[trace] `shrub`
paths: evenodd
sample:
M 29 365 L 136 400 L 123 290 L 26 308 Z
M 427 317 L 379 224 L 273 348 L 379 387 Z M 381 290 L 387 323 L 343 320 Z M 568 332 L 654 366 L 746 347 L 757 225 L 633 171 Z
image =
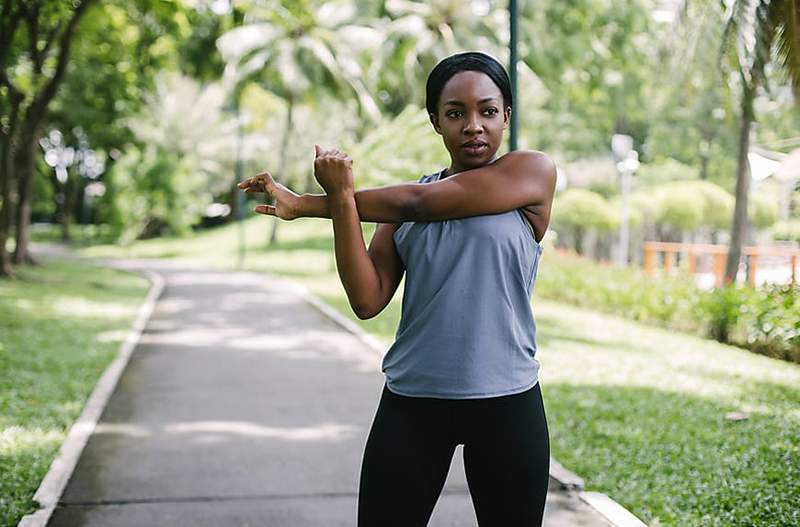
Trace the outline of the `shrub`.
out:
M 745 307 L 739 329 L 744 338 L 742 344 L 756 352 L 775 358 L 800 362 L 800 288 L 790 285 L 772 285 L 757 290 Z
M 772 230 L 772 237 L 777 240 L 800 242 L 800 220 L 790 220 L 786 221 L 775 223 Z
M 730 343 L 731 333 L 733 329 L 737 324 L 743 311 L 746 300 L 744 290 L 737 289 L 735 285 L 731 284 L 711 290 L 703 295 L 698 305 L 700 318 L 704 318 L 707 325 L 709 337 L 723 343 Z

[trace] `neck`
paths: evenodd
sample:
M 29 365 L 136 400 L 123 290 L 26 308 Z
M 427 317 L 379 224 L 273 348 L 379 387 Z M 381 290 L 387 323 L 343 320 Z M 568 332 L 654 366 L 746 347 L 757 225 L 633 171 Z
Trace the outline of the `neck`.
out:
M 454 161 L 451 161 L 451 164 L 449 168 L 445 170 L 444 174 L 440 177 L 443 178 L 474 168 L 480 168 L 478 167 L 464 167 L 458 164 Z M 496 154 L 488 162 L 480 166 L 485 166 L 492 163 L 497 159 Z

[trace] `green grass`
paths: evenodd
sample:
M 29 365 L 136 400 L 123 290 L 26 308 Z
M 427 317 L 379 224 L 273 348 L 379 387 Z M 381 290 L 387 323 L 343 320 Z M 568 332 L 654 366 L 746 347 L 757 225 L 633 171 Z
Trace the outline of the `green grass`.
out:
M 605 492 L 653 527 L 660 526 L 787 526 L 800 524 L 800 372 L 800 366 L 761 356 L 735 347 L 539 298 L 534 292 L 533 306 L 537 323 L 542 385 L 554 457 L 584 478 L 588 490 Z M 400 314 L 403 284 L 390 305 L 377 318 L 361 322 L 352 314 L 335 270 L 330 222 L 312 218 L 280 223 L 279 245 L 266 249 L 272 218 L 256 217 L 244 223 L 248 250 L 245 268 L 281 274 L 300 283 L 385 342 L 391 342 Z M 131 247 L 97 246 L 81 250 L 87 256 L 181 257 L 223 268 L 234 267 L 237 261 L 237 226 L 226 226 L 185 240 L 167 239 L 138 242 Z M 559 263 L 556 253 L 546 247 L 540 274 Z M 747 412 L 748 420 L 734 421 L 725 418 L 729 411 Z M 374 226 L 365 224 L 365 240 L 369 240 Z
M 71 425 L 80 414 L 85 402 L 103 371 L 115 356 L 132 323 L 148 289 L 148 282 L 139 276 L 112 270 L 91 267 L 84 263 L 54 261 L 38 267 L 19 267 L 17 280 L 0 280 L 0 437 L 0 526 L 15 526 L 23 515 L 33 512 L 38 508 L 32 497 L 56 455 Z

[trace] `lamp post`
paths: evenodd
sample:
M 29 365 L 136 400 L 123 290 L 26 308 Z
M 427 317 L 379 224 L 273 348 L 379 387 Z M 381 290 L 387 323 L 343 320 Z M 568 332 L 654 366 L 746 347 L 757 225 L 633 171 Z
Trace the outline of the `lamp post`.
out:
M 235 180 L 233 184 L 235 195 L 237 215 L 236 219 L 238 226 L 238 255 L 237 268 L 241 269 L 244 264 L 246 248 L 245 239 L 245 234 L 243 220 L 244 213 L 243 209 L 245 205 L 243 193 L 237 189 L 237 183 L 244 178 L 243 169 L 244 162 L 242 153 L 243 147 L 243 138 L 242 119 L 240 113 L 240 93 L 236 90 L 232 95 L 232 99 L 230 103 L 224 107 L 224 111 L 232 113 L 236 121 L 235 163 Z
M 616 168 L 621 177 L 622 203 L 621 217 L 621 222 L 619 234 L 619 248 L 617 262 L 620 265 L 627 265 L 628 261 L 629 235 L 629 196 L 632 177 L 638 169 L 640 165 L 638 158 L 638 152 L 633 149 L 633 137 L 622 134 L 615 134 L 612 138 L 612 150 L 616 163 Z
M 509 151 L 515 151 L 518 145 L 517 138 L 518 134 L 519 110 L 521 106 L 517 102 L 517 86 L 518 82 L 517 69 L 518 54 L 517 50 L 518 34 L 518 4 L 516 0 L 509 0 L 510 34 L 510 40 L 509 44 L 510 52 L 509 69 L 512 99 L 515 101 L 516 108 L 512 109 L 509 138 Z

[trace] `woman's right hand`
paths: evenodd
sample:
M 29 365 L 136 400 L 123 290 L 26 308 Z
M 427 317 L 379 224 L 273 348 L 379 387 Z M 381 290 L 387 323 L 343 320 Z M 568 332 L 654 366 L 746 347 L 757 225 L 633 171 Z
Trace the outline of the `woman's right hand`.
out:
M 292 220 L 300 216 L 299 209 L 299 200 L 300 196 L 286 187 L 282 184 L 274 181 L 269 172 L 264 172 L 239 183 L 238 187 L 248 193 L 263 192 L 268 194 L 276 200 L 274 205 L 261 204 L 256 206 L 254 211 L 261 214 L 274 216 L 286 220 Z

